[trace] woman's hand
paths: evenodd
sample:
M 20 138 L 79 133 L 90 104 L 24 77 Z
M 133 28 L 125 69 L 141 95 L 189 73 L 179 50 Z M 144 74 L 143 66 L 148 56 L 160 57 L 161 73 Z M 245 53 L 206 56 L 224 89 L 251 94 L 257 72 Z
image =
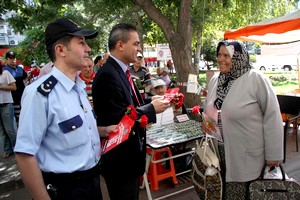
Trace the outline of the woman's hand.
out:
M 282 162 L 280 161 L 274 161 L 266 160 L 266 165 L 269 167 L 276 166 L 274 167 L 280 166 L 278 165 Z
M 204 134 L 211 134 L 211 131 L 208 125 L 208 123 L 203 116 L 203 121 L 201 123 L 202 130 L 204 131 Z

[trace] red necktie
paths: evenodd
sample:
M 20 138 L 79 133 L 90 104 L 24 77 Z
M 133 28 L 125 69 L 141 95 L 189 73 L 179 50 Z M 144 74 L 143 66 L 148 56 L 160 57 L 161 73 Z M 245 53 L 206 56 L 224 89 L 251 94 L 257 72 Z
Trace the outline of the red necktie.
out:
M 137 96 L 134 86 L 130 72 L 130 71 L 128 68 L 126 71 L 126 76 L 128 79 L 132 90 L 138 103 L 138 105 L 141 105 Z

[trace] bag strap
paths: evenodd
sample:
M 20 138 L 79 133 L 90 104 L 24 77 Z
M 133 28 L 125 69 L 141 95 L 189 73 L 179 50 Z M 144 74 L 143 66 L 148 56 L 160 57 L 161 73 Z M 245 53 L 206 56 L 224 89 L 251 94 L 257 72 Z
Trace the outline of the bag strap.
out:
M 286 181 L 285 172 L 281 164 L 279 164 L 280 169 L 282 174 L 282 181 Z M 267 166 L 265 163 L 264 165 L 261 172 L 260 177 L 261 180 L 264 180 L 264 173 Z
M 215 145 L 213 141 L 215 139 L 208 137 L 207 138 L 209 139 L 207 139 L 210 143 L 211 148 L 213 152 L 217 155 L 218 155 L 216 150 Z

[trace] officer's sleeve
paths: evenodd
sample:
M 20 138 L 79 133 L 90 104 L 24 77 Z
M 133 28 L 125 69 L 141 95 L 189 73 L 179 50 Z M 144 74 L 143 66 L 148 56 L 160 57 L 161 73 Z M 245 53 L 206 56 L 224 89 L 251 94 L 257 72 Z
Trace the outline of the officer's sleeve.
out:
M 45 135 L 48 126 L 47 119 L 47 111 L 48 113 L 47 104 L 47 98 L 37 91 L 36 87 L 27 86 L 24 91 L 21 102 L 21 111 L 19 121 L 19 128 L 18 128 L 16 144 L 14 150 L 15 152 L 19 152 L 26 153 L 34 156 L 37 152 Z

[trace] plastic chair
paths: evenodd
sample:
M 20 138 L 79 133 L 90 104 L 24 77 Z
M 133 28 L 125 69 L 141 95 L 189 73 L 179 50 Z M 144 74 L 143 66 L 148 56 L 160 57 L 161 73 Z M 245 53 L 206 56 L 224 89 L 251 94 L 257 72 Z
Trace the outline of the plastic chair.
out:
M 280 106 L 280 110 L 282 114 L 286 114 L 281 116 L 283 116 L 283 121 L 285 122 L 284 129 L 284 158 L 283 162 L 285 163 L 286 157 L 286 147 L 288 130 L 290 129 L 290 124 L 293 123 L 296 125 L 292 127 L 295 131 L 296 137 L 296 150 L 298 153 L 298 129 L 299 125 L 298 121 L 300 118 L 300 97 L 295 96 L 277 95 L 277 98 Z
M 166 148 L 156 149 L 147 148 L 147 154 L 151 154 L 153 150 L 152 160 L 151 159 L 150 164 L 148 172 L 147 177 L 150 182 L 150 186 L 151 190 L 158 190 L 159 188 L 158 182 L 164 179 L 171 178 L 172 178 L 174 185 L 178 184 L 175 171 L 174 162 L 172 158 L 168 160 L 166 160 L 170 162 L 169 169 L 164 168 L 163 166 L 163 162 L 153 163 L 152 161 L 156 161 L 162 159 L 162 154 L 166 152 L 169 158 L 173 155 L 169 147 L 164 147 Z

